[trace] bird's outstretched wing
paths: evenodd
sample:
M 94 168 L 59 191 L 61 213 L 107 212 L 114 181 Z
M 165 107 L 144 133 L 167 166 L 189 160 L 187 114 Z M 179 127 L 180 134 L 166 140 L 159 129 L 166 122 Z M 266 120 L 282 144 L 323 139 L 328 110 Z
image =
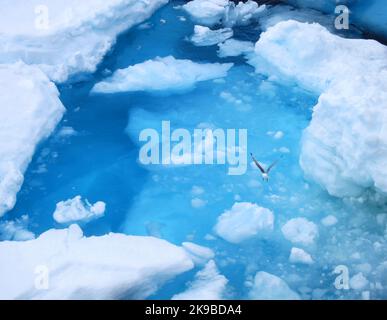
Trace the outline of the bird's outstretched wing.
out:
M 276 165 L 277 165 L 280 160 L 279 158 L 278 160 L 277 160 L 268 167 L 267 172 L 268 173 L 270 173 L 271 169 Z
M 264 170 L 264 169 L 255 158 L 251 152 L 250 154 L 255 164 L 259 169 L 262 173 L 263 174 L 267 172 Z

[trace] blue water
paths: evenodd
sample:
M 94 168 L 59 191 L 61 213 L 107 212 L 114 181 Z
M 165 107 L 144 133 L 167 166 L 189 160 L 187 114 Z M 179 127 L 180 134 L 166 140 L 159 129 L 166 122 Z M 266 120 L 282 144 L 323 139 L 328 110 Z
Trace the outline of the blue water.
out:
M 219 59 L 216 54 L 217 47 L 196 47 L 184 39 L 192 34 L 193 23 L 179 19 L 184 13 L 173 8 L 176 2 L 156 13 L 148 23 L 150 28 L 135 28 L 120 36 L 116 45 L 99 67 L 97 72 L 81 82 L 63 84 L 59 88 L 67 112 L 58 128 L 71 127 L 77 131 L 76 135 L 64 138 L 55 134 L 40 146 L 25 176 L 25 181 L 14 210 L 6 215 L 9 220 L 28 213 L 30 220 L 29 229 L 38 234 L 57 226 L 52 217 L 57 202 L 81 195 L 93 202 L 101 200 L 107 203 L 106 216 L 82 227 L 86 235 L 100 235 L 110 231 L 136 235 L 154 235 L 177 244 L 188 240 L 212 248 L 216 253 L 215 260 L 220 270 L 229 280 L 227 296 L 231 298 L 246 298 L 249 288 L 244 284 L 260 269 L 280 276 L 305 299 L 322 297 L 327 299 L 360 298 L 358 291 L 338 292 L 333 286 L 334 276 L 331 272 L 337 264 L 345 264 L 354 268 L 361 262 L 376 266 L 385 256 L 383 252 L 378 256 L 371 252 L 372 242 L 382 238 L 383 232 L 371 217 L 378 209 L 362 204 L 343 202 L 328 195 L 317 186 L 305 180 L 298 162 L 302 131 L 308 125 L 317 97 L 295 85 L 271 82 L 254 70 L 243 58 Z M 239 176 L 226 175 L 227 166 L 191 166 L 179 167 L 143 166 L 138 163 L 139 133 L 144 128 L 161 128 L 161 120 L 169 120 L 173 128 L 193 129 L 204 123 L 220 128 L 248 129 L 248 148 L 266 165 L 282 156 L 280 163 L 272 173 L 270 183 L 262 183 L 258 170 L 249 166 L 247 174 Z M 145 93 L 132 93 L 105 95 L 90 95 L 90 89 L 110 71 L 160 56 L 168 55 L 200 62 L 231 62 L 235 64 L 224 81 L 210 81 L 198 84 L 194 90 L 184 93 L 159 96 Z M 275 213 L 275 230 L 269 239 L 251 240 L 239 245 L 232 245 L 220 239 L 205 240 L 206 235 L 210 234 L 218 216 L 233 205 L 237 201 L 249 201 L 270 209 Z M 305 217 L 319 225 L 320 235 L 315 247 L 309 250 L 317 262 L 312 266 L 293 266 L 288 261 L 291 244 L 282 237 L 280 228 L 287 220 L 300 216 Z M 152 298 L 170 298 L 173 294 L 183 291 L 186 283 L 192 279 L 196 269 L 178 277 L 159 290 Z M 236 29 L 235 38 L 256 41 L 259 37 L 259 25 Z M 340 220 L 334 228 L 324 228 L 319 221 L 328 214 L 334 214 Z M 203 208 L 193 208 L 190 201 L 197 196 L 207 203 Z M 238 104 L 226 101 L 220 95 L 226 92 L 243 102 Z M 282 131 L 285 137 L 277 140 L 268 135 L 268 131 Z M 205 192 L 198 196 L 192 194 L 193 187 L 201 187 Z M 360 252 L 362 259 L 359 263 L 351 258 L 354 252 Z M 374 298 L 383 297 L 384 293 L 380 291 Z

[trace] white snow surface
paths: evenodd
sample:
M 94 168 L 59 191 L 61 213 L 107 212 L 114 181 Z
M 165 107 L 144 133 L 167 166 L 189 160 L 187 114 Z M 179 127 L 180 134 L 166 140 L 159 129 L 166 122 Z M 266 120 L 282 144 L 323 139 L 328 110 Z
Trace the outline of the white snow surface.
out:
M 42 234 L 37 239 L 23 242 L 7 241 L 0 242 L 0 257 L 7 257 L 0 262 L 0 299 L 116 299 L 120 298 L 143 299 L 153 293 L 164 283 L 175 276 L 193 268 L 193 263 L 186 253 L 185 250 L 166 241 L 151 237 L 130 236 L 111 233 L 107 235 L 96 237 L 84 237 L 81 229 L 76 225 L 72 225 L 67 229 L 58 230 L 52 229 Z
M 72 75 L 83 72 L 94 72 L 98 64 L 115 42 L 117 35 L 135 25 L 140 23 L 149 18 L 154 11 L 169 1 L 167 0 L 90 0 L 86 1 L 70 0 L 3 0 L 0 9 L 1 18 L 0 23 L 0 63 L 11 63 L 22 59 L 25 63 L 38 65 L 51 79 L 57 82 L 64 82 Z
M 218 217 L 217 223 L 214 228 L 214 232 L 220 237 L 231 243 L 239 243 L 256 236 L 260 233 L 265 233 L 274 229 L 274 213 L 268 209 L 259 206 L 253 203 L 243 202 L 235 203 L 231 209 L 226 211 Z
M 155 92 L 168 91 L 182 91 L 192 89 L 198 81 L 199 82 L 226 77 L 228 70 L 234 65 L 231 63 L 222 64 L 218 63 L 196 63 L 187 59 L 176 59 L 172 56 L 168 56 L 163 58 L 159 57 L 122 69 L 115 71 L 113 75 L 103 81 L 96 84 L 92 90 L 93 93 L 111 93 L 122 92 L 145 91 Z
M 250 62 L 260 72 L 279 76 L 291 81 L 296 81 L 299 85 L 320 95 L 318 102 L 314 108 L 312 121 L 303 134 L 300 164 L 307 177 L 317 182 L 331 194 L 340 197 L 357 197 L 363 194 L 365 190 L 370 189 L 380 193 L 387 193 L 387 172 L 384 167 L 387 162 L 387 47 L 373 40 L 353 39 L 345 39 L 332 34 L 319 24 L 310 24 L 293 21 L 283 21 L 268 29 L 256 44 L 255 55 Z
M 16 194 L 20 189 L 24 179 L 23 175 L 34 154 L 37 145 L 51 134 L 62 117 L 65 110 L 59 98 L 59 92 L 55 86 L 39 68 L 19 62 L 14 64 L 0 65 L 0 190 L 0 217 L 13 208 L 16 201 Z
M 70 224 L 76 222 L 81 222 L 86 223 L 92 220 L 100 218 L 104 215 L 106 207 L 106 203 L 99 201 L 91 205 L 88 200 L 83 201 L 81 196 L 77 196 L 73 198 L 65 201 L 62 201 L 56 204 L 56 209 L 53 215 L 54 220 L 59 223 L 64 224 Z
M 219 274 L 219 272 L 214 261 L 212 260 L 206 264 L 204 268 L 196 274 L 194 280 L 187 289 L 187 290 L 181 293 L 177 294 L 172 297 L 172 300 L 219 300 L 224 299 L 225 292 L 228 281 L 223 275 Z

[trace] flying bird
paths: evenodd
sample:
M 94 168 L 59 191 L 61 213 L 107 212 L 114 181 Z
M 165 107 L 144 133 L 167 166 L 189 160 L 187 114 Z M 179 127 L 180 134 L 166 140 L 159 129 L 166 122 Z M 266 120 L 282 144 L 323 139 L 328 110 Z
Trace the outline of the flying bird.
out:
M 250 154 L 255 164 L 261 172 L 262 174 L 262 178 L 263 180 L 268 182 L 269 180 L 269 174 L 271 170 L 279 161 L 279 159 L 277 160 L 268 167 L 266 171 L 262 166 L 255 158 L 251 152 Z

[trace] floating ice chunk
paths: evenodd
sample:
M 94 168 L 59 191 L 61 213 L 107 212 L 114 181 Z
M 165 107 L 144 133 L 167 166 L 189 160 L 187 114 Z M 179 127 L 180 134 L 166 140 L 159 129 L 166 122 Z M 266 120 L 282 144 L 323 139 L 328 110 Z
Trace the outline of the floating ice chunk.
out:
M 285 134 L 281 131 L 271 131 L 267 132 L 267 134 L 277 140 L 282 139 L 284 135 Z
M 5 221 L 0 223 L 0 241 L 8 240 L 17 241 L 22 241 L 31 240 L 35 238 L 35 234 L 27 229 L 29 220 L 29 218 L 27 215 L 23 215 L 20 219 L 17 219 L 13 221 Z
M 369 282 L 362 272 L 361 272 L 359 273 L 358 273 L 352 277 L 351 278 L 349 284 L 350 282 L 350 287 L 355 290 L 361 290 L 365 288 L 368 284 Z
M 298 263 L 302 264 L 306 264 L 309 265 L 314 263 L 313 259 L 309 253 L 308 253 L 304 250 L 300 248 L 297 248 L 293 247 L 290 254 L 289 261 L 296 264 Z
M 280 147 L 278 150 L 278 152 L 286 154 L 290 153 L 290 149 L 286 147 Z
M 199 271 L 195 276 L 195 280 L 193 282 L 186 291 L 175 295 L 172 298 L 172 300 L 219 300 L 223 299 L 226 287 L 228 281 L 223 275 L 219 274 L 219 272 L 214 261 L 210 260 L 206 265 L 203 270 Z
M 229 0 L 193 0 L 182 6 L 182 7 L 191 17 L 194 21 L 204 25 L 211 26 L 220 23 L 224 16 L 226 8 L 229 4 Z
M 255 276 L 253 286 L 249 294 L 250 299 L 259 300 L 299 300 L 300 298 L 298 294 L 290 289 L 286 282 L 280 278 L 276 276 L 266 272 L 260 271 Z
M 318 235 L 318 227 L 312 222 L 304 218 L 295 218 L 288 221 L 282 228 L 282 232 L 286 239 L 294 243 L 300 243 L 298 244 L 308 245 L 313 244 L 315 239 Z
M 57 203 L 55 213 L 54 211 L 53 217 L 56 222 L 63 224 L 70 224 L 76 222 L 81 222 L 85 223 L 99 218 L 103 216 L 105 212 L 106 206 L 105 202 L 99 201 L 92 205 L 86 200 L 83 202 L 81 196 L 77 196 L 71 199 Z
M 249 0 L 245 3 L 240 1 L 236 6 L 234 2 L 227 0 L 193 0 L 184 5 L 183 8 L 191 17 L 193 21 L 206 26 L 213 26 L 217 24 L 223 24 L 224 26 L 231 27 L 235 25 L 246 25 L 259 18 L 259 17 L 266 7 L 265 5 L 259 6 L 256 2 Z
M 218 44 L 219 49 L 218 51 L 218 55 L 220 58 L 229 57 L 233 57 L 250 53 L 254 51 L 254 44 L 251 42 L 247 41 L 243 41 L 232 39 L 230 39 L 226 41 Z
M 0 130 L 0 217 L 7 211 L 11 210 L 15 205 L 17 193 L 20 189 L 24 179 L 23 175 L 35 151 L 37 144 L 50 135 L 61 118 L 65 110 L 60 100 L 58 91 L 53 83 L 36 67 L 26 65 L 22 62 L 10 65 L 0 65 L 0 117 L 1 121 Z
M 233 30 L 230 28 L 224 28 L 215 30 L 211 30 L 210 28 L 204 26 L 196 25 L 195 24 L 194 30 L 194 34 L 190 39 L 192 43 L 196 46 L 211 46 L 225 41 L 233 36 Z
M 108 93 L 138 91 L 149 91 L 153 92 L 170 90 L 171 91 L 178 91 L 190 89 L 198 82 L 225 77 L 228 71 L 233 65 L 229 63 L 225 64 L 215 63 L 196 63 L 190 60 L 178 60 L 171 56 L 163 58 L 159 57 L 153 60 L 149 60 L 124 69 L 117 70 L 112 76 L 105 80 L 96 84 L 91 92 L 100 93 Z
M 91 0 L 87 1 L 69 0 L 32 0 L 28 1 L 20 0 L 4 0 L 0 11 L 2 19 L 0 21 L 0 46 L 5 49 L 0 52 L 0 63 L 11 63 L 22 59 L 25 63 L 38 65 L 52 80 L 62 82 L 72 75 L 81 72 L 94 72 L 96 67 L 115 42 L 116 36 L 127 29 L 148 19 L 158 8 L 167 3 L 167 0 L 152 0 L 148 1 L 126 0 Z
M 72 225 L 68 229 L 58 230 L 53 229 L 44 233 L 34 240 L 21 242 L 12 242 L 6 241 L 0 242 L 0 257 L 8 257 L 0 263 L 0 299 L 112 299 L 116 298 L 143 299 L 153 293 L 164 283 L 175 276 L 193 268 L 193 263 L 184 250 L 166 241 L 151 237 L 130 236 L 112 233 L 97 237 L 84 237 L 81 229 L 76 225 Z M 48 275 L 49 285 L 47 289 L 43 290 L 35 287 L 37 271 Z
M 183 245 L 182 246 L 187 252 L 195 264 L 202 265 L 209 261 L 209 260 L 214 258 L 215 254 L 214 253 L 211 249 L 189 242 L 185 242 L 181 244 Z
M 336 217 L 332 215 L 331 215 L 324 217 L 321 221 L 321 222 L 324 226 L 329 227 L 334 225 L 337 224 L 338 221 Z
M 306 175 L 327 189 L 330 194 L 341 197 L 359 196 L 367 189 L 371 188 L 377 191 L 387 192 L 387 172 L 384 167 L 387 160 L 387 110 L 384 106 L 387 99 L 387 48 L 374 40 L 346 39 L 334 35 L 318 24 L 308 24 L 291 21 L 286 21 L 269 28 L 267 32 L 263 33 L 256 45 L 256 57 L 250 61 L 258 71 L 270 74 L 277 74 L 296 81 L 304 87 L 321 94 L 318 103 L 314 108 L 312 121 L 303 136 L 300 163 Z
M 268 209 L 264 208 L 252 203 L 244 202 L 240 203 L 235 203 L 231 209 L 226 211 L 220 216 L 218 218 L 217 223 L 214 228 L 214 232 L 219 236 L 229 242 L 234 243 L 239 243 L 255 236 L 262 232 L 271 231 L 274 225 L 274 213 Z

